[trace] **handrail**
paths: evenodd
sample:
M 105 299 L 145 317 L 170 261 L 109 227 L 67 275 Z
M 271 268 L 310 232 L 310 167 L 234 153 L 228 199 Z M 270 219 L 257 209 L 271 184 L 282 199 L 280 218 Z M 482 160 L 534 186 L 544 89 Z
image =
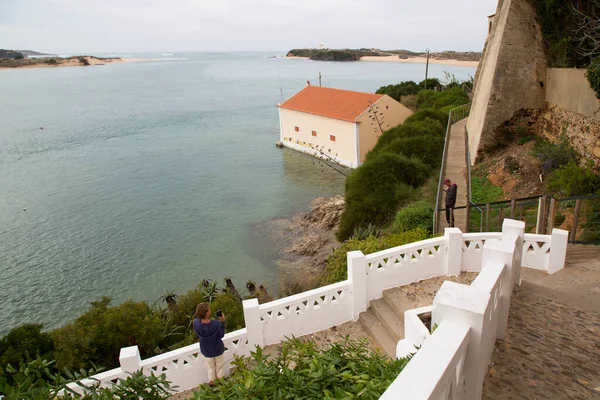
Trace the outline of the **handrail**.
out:
M 468 103 L 460 106 L 450 110 L 449 113 L 447 126 L 444 144 L 444 148 L 442 158 L 438 183 L 438 187 L 436 197 L 436 202 L 435 204 L 436 210 L 439 208 L 440 197 L 442 189 L 442 184 L 444 168 L 449 144 L 449 137 L 451 129 L 453 122 L 453 113 L 463 108 L 470 107 L 472 103 Z M 435 211 L 433 217 L 433 234 L 437 233 L 438 212 Z

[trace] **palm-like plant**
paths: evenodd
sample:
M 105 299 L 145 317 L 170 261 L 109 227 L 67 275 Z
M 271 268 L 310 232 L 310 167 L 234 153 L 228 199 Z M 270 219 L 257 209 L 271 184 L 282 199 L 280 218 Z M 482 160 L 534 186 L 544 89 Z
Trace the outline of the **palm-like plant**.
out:
M 202 284 L 202 286 L 200 290 L 204 301 L 211 303 L 219 292 L 221 291 L 219 287 L 218 286 L 218 282 L 210 280 L 204 280 Z M 206 286 L 204 285 L 205 281 L 208 282 Z
M 162 301 L 166 302 L 169 307 L 171 307 L 175 306 L 179 297 L 174 291 L 169 291 L 171 292 L 167 292 L 161 297 L 161 301 Z

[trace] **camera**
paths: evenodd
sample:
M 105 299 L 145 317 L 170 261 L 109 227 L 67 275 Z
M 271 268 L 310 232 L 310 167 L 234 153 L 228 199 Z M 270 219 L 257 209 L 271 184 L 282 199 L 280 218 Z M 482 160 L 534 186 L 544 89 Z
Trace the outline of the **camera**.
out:
M 217 318 L 221 318 L 223 314 L 221 310 L 217 310 L 216 312 L 216 316 Z

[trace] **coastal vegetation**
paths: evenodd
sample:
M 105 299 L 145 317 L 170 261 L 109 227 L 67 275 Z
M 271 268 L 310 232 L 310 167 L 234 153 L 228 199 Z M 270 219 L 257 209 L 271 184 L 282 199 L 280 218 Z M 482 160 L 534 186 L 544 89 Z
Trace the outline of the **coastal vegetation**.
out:
M 120 58 L 103 58 L 91 56 L 75 56 L 67 58 L 57 57 L 38 57 L 34 58 L 24 57 L 4 58 L 0 57 L 0 68 L 26 68 L 50 66 L 80 66 L 97 65 L 120 61 Z
M 546 48 L 549 66 L 559 68 L 587 68 L 587 78 L 600 99 L 600 3 L 596 0 L 585 1 L 573 0 L 558 1 L 554 0 L 530 0 L 536 11 L 538 21 L 540 25 Z
M 22 363 L 32 362 L 39 358 L 52 363 L 48 368 L 55 373 L 64 369 L 75 370 L 95 368 L 99 366 L 109 369 L 119 366 L 118 356 L 121 348 L 134 345 L 139 347 L 141 355 L 145 358 L 197 342 L 191 323 L 194 317 L 194 313 L 197 303 L 208 301 L 214 311 L 221 309 L 226 314 L 228 330 L 236 330 L 244 327 L 242 303 L 243 298 L 258 298 L 260 302 L 269 302 L 272 298 L 263 286 L 251 281 L 247 282 L 247 295 L 242 297 L 229 278 L 226 278 L 223 287 L 214 281 L 204 280 L 195 288 L 180 295 L 171 292 L 162 297 L 166 308 L 159 304 L 129 301 L 113 306 L 110 298 L 104 297 L 100 300 L 92 303 L 89 309 L 69 324 L 45 333 L 41 324 L 25 324 L 13 329 L 6 335 L 0 339 L 0 366 L 6 371 L 8 364 L 15 368 Z
M 233 362 L 234 370 L 229 378 L 217 381 L 215 386 L 201 385 L 195 394 L 195 399 L 307 399 L 316 398 L 339 399 L 357 398 L 366 399 L 378 399 L 411 359 L 407 358 L 391 360 L 380 352 L 371 351 L 365 341 L 352 341 L 346 337 L 342 341 L 333 343 L 326 347 L 321 347 L 313 341 L 292 338 L 282 343 L 275 356 L 268 355 L 259 348 L 249 357 L 236 358 Z
M 364 48 L 358 49 L 343 49 L 313 48 L 311 49 L 293 49 L 288 52 L 286 57 L 304 57 L 320 61 L 358 61 L 361 57 L 374 56 L 387 57 L 392 56 L 396 56 L 402 59 L 406 59 L 416 57 L 426 57 L 428 53 L 422 52 L 414 52 L 407 50 L 391 50 L 369 49 Z M 430 58 L 442 60 L 477 61 L 481 60 L 482 53 L 478 52 L 466 52 L 445 51 L 441 52 L 434 52 L 430 53 Z
M 24 54 L 18 51 L 12 50 L 0 49 L 0 59 L 21 59 L 26 58 Z
M 367 155 L 363 164 L 348 176 L 345 186 L 345 194 L 346 204 L 337 235 L 342 242 L 352 236 L 357 229 L 369 224 L 385 226 L 392 220 L 400 207 L 409 203 L 411 192 L 425 184 L 433 171 L 437 170 L 441 161 L 445 130 L 449 109 L 470 102 L 467 95 L 459 86 L 444 91 L 420 90 L 416 98 L 417 111 L 402 124 L 383 133 L 375 146 Z M 412 83 L 401 83 L 399 87 L 413 87 Z M 390 85 L 379 89 L 383 91 L 390 90 Z

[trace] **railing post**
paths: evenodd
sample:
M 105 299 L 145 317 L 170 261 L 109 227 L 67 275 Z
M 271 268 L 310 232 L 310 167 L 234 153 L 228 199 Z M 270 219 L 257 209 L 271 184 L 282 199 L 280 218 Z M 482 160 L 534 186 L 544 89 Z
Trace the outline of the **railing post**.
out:
M 263 330 L 260 313 L 260 306 L 257 298 L 253 298 L 251 299 L 243 300 L 243 311 L 247 334 L 248 346 L 252 349 L 257 346 L 262 347 L 264 346 L 264 341 Z
M 550 204 L 548 214 L 547 230 L 546 231 L 547 233 L 551 233 L 553 228 L 554 228 L 554 221 L 556 205 L 556 201 L 554 198 L 550 198 Z
M 559 229 L 553 229 L 551 236 L 551 243 L 549 260 L 548 271 L 549 274 L 552 274 L 563 268 L 565 264 L 567 251 L 569 233 L 565 230 Z
M 485 231 L 488 232 L 490 231 L 489 228 L 490 219 L 491 207 L 490 203 L 487 203 L 486 206 L 486 218 L 485 227 Z
M 432 314 L 432 326 L 439 326 L 445 320 L 457 321 L 470 327 L 469 342 L 464 362 L 463 372 L 464 384 L 464 395 L 460 398 L 469 399 L 481 399 L 483 382 L 488 368 L 487 354 L 483 354 L 483 333 L 486 309 L 490 298 L 490 294 L 479 291 L 469 286 L 445 281 L 440 288 L 434 299 Z
M 578 222 L 581 205 L 582 200 L 581 199 L 577 199 L 575 205 L 575 207 L 573 217 L 573 225 L 572 225 L 570 241 L 574 242 L 576 241 L 577 231 Z
M 465 233 L 468 233 L 470 230 L 470 219 L 471 207 L 470 202 L 467 202 L 466 209 L 466 220 Z
M 132 374 L 137 371 L 141 368 L 141 359 L 139 349 L 137 345 L 135 346 L 125 347 L 120 349 L 119 362 L 121 367 L 124 373 Z
M 361 312 L 367 311 L 369 300 L 367 290 L 367 264 L 365 255 L 360 251 L 347 252 L 348 278 L 350 282 L 352 290 L 352 310 L 353 320 L 357 321 Z
M 510 219 L 514 219 L 515 215 L 516 201 L 517 200 L 513 198 L 514 199 L 511 199 Z
M 462 256 L 463 234 L 459 228 L 445 228 L 445 235 L 448 245 L 448 250 L 446 262 L 446 275 L 451 276 L 455 276 L 460 275 L 462 268 Z
M 515 243 L 515 239 L 519 238 L 515 245 L 515 257 L 514 259 L 516 264 L 513 279 L 513 284 L 521 285 L 521 280 L 520 275 L 522 263 L 522 256 L 524 244 L 524 238 L 525 222 L 515 220 L 507 219 L 503 221 L 502 234 L 502 241 L 509 244 Z
M 543 232 L 543 221 L 545 213 L 544 211 L 545 201 L 545 196 L 541 196 L 539 199 L 538 206 L 537 220 L 536 229 L 536 234 L 542 234 Z

